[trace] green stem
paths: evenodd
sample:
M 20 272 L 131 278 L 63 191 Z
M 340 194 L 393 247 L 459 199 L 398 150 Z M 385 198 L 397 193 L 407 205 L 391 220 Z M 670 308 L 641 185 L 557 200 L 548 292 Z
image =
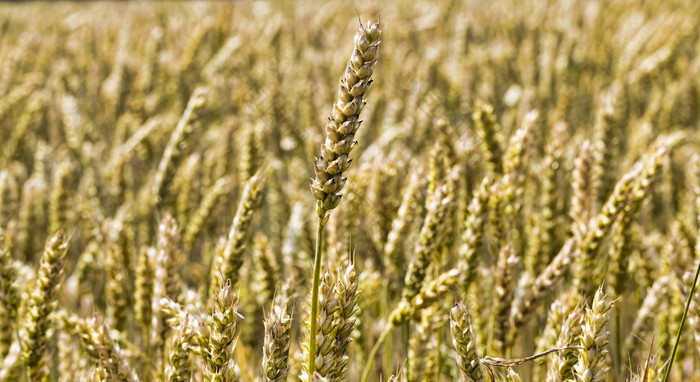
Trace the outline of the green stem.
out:
M 360 382 L 366 382 L 370 372 L 372 364 L 377 352 L 384 341 L 393 328 L 391 325 L 384 330 L 371 350 L 364 369 Z
M 316 335 L 317 329 L 318 307 L 320 280 L 320 274 L 322 259 L 323 237 L 324 222 L 326 213 L 323 209 L 319 208 L 318 213 L 318 220 L 316 236 L 316 244 L 314 262 L 314 269 L 312 289 L 312 295 L 310 319 L 309 350 L 309 357 L 307 365 L 308 372 L 310 377 L 313 376 L 315 369 L 315 362 L 317 350 Z
M 676 339 L 670 359 L 669 364 L 666 370 L 664 375 L 663 382 L 669 382 L 670 373 L 681 337 L 684 324 L 686 320 L 692 298 L 693 298 L 697 283 L 700 272 L 700 262 L 699 262 L 688 298 L 686 304 L 678 331 Z

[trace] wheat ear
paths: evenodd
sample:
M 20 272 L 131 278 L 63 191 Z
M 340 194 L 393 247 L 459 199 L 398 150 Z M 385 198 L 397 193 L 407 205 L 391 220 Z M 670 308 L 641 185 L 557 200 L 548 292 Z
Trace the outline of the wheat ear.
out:
M 61 276 L 69 240 L 63 232 L 59 231 L 47 241 L 39 268 L 35 286 L 28 300 L 24 319 L 21 325 L 20 334 L 22 349 L 21 357 L 24 364 L 27 368 L 27 374 L 31 380 L 42 380 L 46 375 L 48 371 L 44 364 L 48 342 L 48 332 L 50 323 L 49 315 L 54 309 L 54 302 Z
M 179 276 L 178 247 L 179 235 L 175 220 L 170 214 L 164 216 L 159 226 L 158 245 L 155 263 L 155 277 L 153 285 L 152 314 L 151 337 L 150 342 L 157 352 L 161 351 L 163 347 L 166 334 L 169 330 L 161 313 L 161 299 L 166 297 L 174 301 L 178 301 L 181 290 Z
M 335 323 L 336 328 L 334 361 L 335 365 L 331 373 L 330 377 L 332 381 L 341 381 L 345 380 L 348 369 L 348 348 L 352 340 L 352 333 L 355 327 L 356 319 L 359 309 L 357 305 L 359 299 L 358 286 L 358 279 L 353 262 L 348 261 L 347 265 L 340 269 L 338 279 L 335 290 L 337 301 L 337 307 Z
M 519 302 L 512 311 L 513 321 L 512 331 L 523 325 L 528 317 L 536 308 L 540 302 L 544 299 L 555 284 L 560 281 L 574 259 L 574 252 L 576 245 L 576 239 L 572 238 L 567 241 L 554 259 L 535 280 L 533 285 L 526 293 L 525 297 L 519 300 Z
M 222 252 L 217 254 L 212 264 L 210 280 L 210 297 L 213 298 L 218 289 L 222 287 L 224 280 L 231 279 L 232 285 L 236 285 L 239 278 L 238 274 L 243 263 L 243 256 L 247 246 L 248 239 L 250 235 L 253 214 L 260 207 L 265 181 L 265 176 L 261 173 L 257 173 L 247 183 L 244 190 L 224 247 Z
M 96 316 L 88 320 L 72 317 L 67 317 L 64 321 L 64 325 L 74 328 L 80 338 L 82 346 L 92 361 L 97 365 L 104 370 L 110 380 L 129 382 L 134 382 L 138 381 L 137 376 L 117 343 L 110 337 L 109 330 L 99 318 L 100 317 Z
M 600 287 L 594 297 L 591 307 L 586 310 L 582 332 L 580 336 L 580 344 L 582 348 L 579 351 L 578 361 L 574 367 L 574 378 L 576 382 L 601 382 L 606 380 L 606 376 L 608 369 L 606 365 L 606 357 L 607 351 L 605 348 L 608 343 L 608 331 L 607 327 L 608 317 L 608 313 L 612 306 L 612 302 L 607 300 Z
M 453 307 L 450 314 L 450 325 L 453 345 L 457 356 L 458 365 L 462 376 L 462 381 L 473 382 L 478 382 L 483 381 L 483 377 L 476 345 L 470 315 L 464 303 L 460 302 Z
M 286 382 L 289 371 L 289 358 L 290 332 L 292 321 L 292 317 L 288 315 L 286 304 L 279 306 L 274 306 L 264 321 L 265 333 L 262 364 L 264 381 L 271 382 Z
M 205 380 L 209 382 L 232 382 L 240 380 L 240 371 L 233 359 L 233 352 L 236 346 L 238 335 L 238 324 L 242 317 L 238 312 L 238 297 L 234 292 L 228 280 L 219 290 L 214 299 L 214 310 L 211 317 L 210 326 L 210 333 L 209 343 L 207 351 L 207 368 L 205 371 Z
M 576 351 L 572 349 L 559 352 L 553 357 L 552 362 L 547 374 L 547 382 L 562 382 L 572 380 L 574 373 L 573 368 L 577 361 Z M 556 347 L 560 348 L 573 345 L 577 343 L 577 339 L 581 334 L 584 314 L 583 309 L 577 306 L 565 319 L 562 326 L 556 343 Z
M 21 301 L 20 294 L 20 288 L 15 276 L 16 270 L 12 264 L 10 251 L 4 248 L 5 238 L 2 229 L 0 229 L 0 313 L 3 317 L 0 321 L 0 358 L 5 358 L 12 342 L 12 337 L 19 306 Z
M 205 103 L 208 89 L 201 87 L 195 89 L 187 105 L 185 110 L 173 132 L 166 147 L 159 163 L 157 172 L 155 174 L 150 192 L 152 203 L 159 206 L 168 195 L 167 190 L 175 173 L 175 169 L 176 165 L 175 160 L 180 156 L 178 145 L 187 138 L 192 129 L 189 125 L 195 111 Z
M 337 332 L 336 319 L 336 312 L 338 308 L 338 297 L 335 292 L 335 283 L 331 275 L 327 273 L 323 277 L 320 287 L 319 309 L 317 326 L 318 330 L 315 332 L 310 330 L 307 335 L 315 337 L 318 348 L 318 352 L 314 362 L 315 369 L 314 373 L 329 379 L 335 365 L 335 340 Z M 302 380 L 312 380 L 312 374 L 306 370 L 302 370 Z M 306 343 L 310 343 L 310 338 L 308 338 Z

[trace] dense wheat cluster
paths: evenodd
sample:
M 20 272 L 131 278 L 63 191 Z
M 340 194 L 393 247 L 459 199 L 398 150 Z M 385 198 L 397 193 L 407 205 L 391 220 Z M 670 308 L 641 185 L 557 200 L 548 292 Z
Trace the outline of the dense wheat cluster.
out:
M 694 1 L 405 1 L 361 4 L 311 2 L 28 4 L 0 7 L 0 381 L 439 381 L 656 382 L 700 380 L 700 292 L 695 289 L 700 252 L 700 5 Z

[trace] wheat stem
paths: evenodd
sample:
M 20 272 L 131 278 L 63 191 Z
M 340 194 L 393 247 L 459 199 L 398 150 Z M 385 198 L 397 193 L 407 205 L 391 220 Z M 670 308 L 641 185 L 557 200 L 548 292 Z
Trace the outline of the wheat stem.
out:
M 316 334 L 317 329 L 318 307 L 320 280 L 321 281 L 320 273 L 322 260 L 323 238 L 325 223 L 327 222 L 325 209 L 319 205 L 318 210 L 318 221 L 316 235 L 316 244 L 314 260 L 314 268 L 312 288 L 312 295 L 310 319 L 309 352 L 309 357 L 307 361 L 309 375 L 313 375 L 315 370 L 315 360 L 317 351 Z
M 685 307 L 678 330 L 677 336 L 674 345 L 669 362 L 668 366 L 664 374 L 663 382 L 668 382 L 670 377 L 670 373 L 678 347 L 678 345 L 680 342 L 683 329 L 694 293 L 696 288 L 697 284 L 698 277 L 700 273 L 700 263 L 699 261 L 695 274 L 691 289 L 687 299 Z
M 389 325 L 382 333 L 374 345 L 370 352 L 363 371 L 362 377 L 360 382 L 366 382 L 370 372 L 373 361 L 379 349 L 391 331 L 394 327 L 393 325 Z

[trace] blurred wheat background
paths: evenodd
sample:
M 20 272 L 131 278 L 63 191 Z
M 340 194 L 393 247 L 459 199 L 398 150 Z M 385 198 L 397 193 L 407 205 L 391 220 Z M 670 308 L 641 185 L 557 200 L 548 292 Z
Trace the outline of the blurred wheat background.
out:
M 337 2 L 33 3 L 0 6 L 0 381 L 522 381 L 700 381 L 700 293 L 692 290 L 700 256 L 700 163 L 698 125 L 700 117 L 700 3 L 689 0 L 649 1 L 410 1 L 354 3 Z M 339 117 L 347 117 L 357 131 L 338 133 Z

